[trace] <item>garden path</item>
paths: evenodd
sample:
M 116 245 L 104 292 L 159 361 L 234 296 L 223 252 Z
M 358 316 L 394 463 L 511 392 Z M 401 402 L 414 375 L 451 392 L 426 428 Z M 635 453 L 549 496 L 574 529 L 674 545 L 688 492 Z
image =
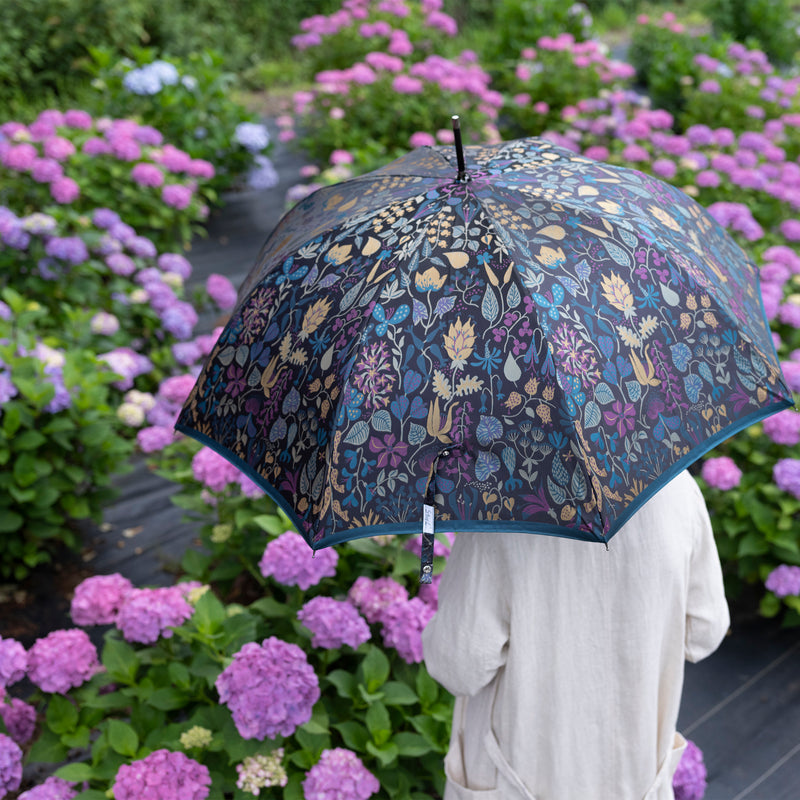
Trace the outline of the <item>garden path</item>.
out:
M 800 800 L 800 629 L 782 630 L 772 622 L 736 614 L 731 632 L 717 653 L 698 665 L 688 664 L 678 727 L 703 750 L 708 771 L 707 800 Z M 142 459 L 133 460 L 132 471 L 116 479 L 121 495 L 106 509 L 102 526 L 84 526 L 85 548 L 77 564 L 56 565 L 55 573 L 29 585 L 30 602 L 25 603 L 0 589 L 0 636 L 16 636 L 28 647 L 37 633 L 19 615 L 31 614 L 31 622 L 47 620 L 47 630 L 69 626 L 68 600 L 70 588 L 87 575 L 120 571 L 136 585 L 164 585 L 170 583 L 186 547 L 198 544 L 196 526 L 183 520 L 183 511 L 169 501 L 177 487 L 151 473 Z M 284 191 L 298 180 L 303 157 L 277 142 L 273 157 L 281 183 L 272 190 L 229 195 L 223 208 L 212 215 L 208 225 L 209 238 L 197 239 L 188 255 L 194 267 L 193 282 L 200 285 L 212 271 L 227 275 L 237 286 L 247 274 L 263 242 L 282 216 Z M 210 330 L 216 321 L 211 316 L 200 320 L 203 332 Z M 72 577 L 57 580 L 66 571 Z

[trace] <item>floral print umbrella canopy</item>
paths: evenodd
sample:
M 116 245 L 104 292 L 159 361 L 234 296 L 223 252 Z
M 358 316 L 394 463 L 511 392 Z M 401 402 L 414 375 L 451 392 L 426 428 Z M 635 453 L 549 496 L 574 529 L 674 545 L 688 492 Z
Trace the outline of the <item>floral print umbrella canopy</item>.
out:
M 457 531 L 524 531 L 606 542 L 643 502 L 682 469 L 734 432 L 791 404 L 761 303 L 756 267 L 702 207 L 672 186 L 636 171 L 592 161 L 543 140 L 523 140 L 466 148 L 466 178 L 460 176 L 452 148 L 423 147 L 376 171 L 314 193 L 287 214 L 267 241 L 240 294 L 239 303 L 201 373 L 176 427 L 220 452 L 262 486 L 290 516 L 313 549 L 365 535 L 421 532 L 426 494 L 446 529 Z

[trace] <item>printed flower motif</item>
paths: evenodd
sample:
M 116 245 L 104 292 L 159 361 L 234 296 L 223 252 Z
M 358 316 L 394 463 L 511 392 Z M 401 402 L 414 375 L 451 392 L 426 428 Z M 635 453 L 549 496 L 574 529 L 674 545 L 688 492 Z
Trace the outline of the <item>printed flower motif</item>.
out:
M 377 464 L 378 468 L 384 468 L 390 464 L 394 468 L 398 467 L 408 451 L 408 445 L 404 442 L 398 440 L 394 433 L 384 435 L 382 442 L 378 437 L 371 437 L 369 443 L 369 448 L 371 452 L 378 454 Z
M 415 276 L 415 285 L 418 290 L 423 291 L 436 291 L 442 288 L 447 278 L 446 274 L 441 276 L 435 267 L 431 267 L 422 273 L 417 272 Z
M 473 352 L 475 341 L 474 323 L 469 320 L 463 323 L 459 317 L 456 322 L 451 324 L 448 332 L 444 337 L 445 350 L 452 361 L 454 368 L 461 369 L 466 365 L 466 361 Z
M 679 232 L 681 229 L 680 224 L 669 214 L 661 208 L 652 204 L 648 206 L 648 210 L 653 217 L 667 227 L 674 231 Z
M 633 404 L 627 403 L 624 404 L 620 401 L 615 401 L 612 406 L 612 410 L 603 412 L 604 418 L 609 425 L 615 426 L 620 437 L 633 430 L 636 414 L 636 410 Z
M 323 298 L 316 301 L 308 308 L 304 315 L 299 336 L 301 340 L 305 339 L 312 333 L 323 323 L 330 311 L 332 306 L 332 301 Z
M 608 301 L 611 306 L 623 312 L 624 316 L 629 319 L 634 313 L 634 299 L 628 284 L 616 273 L 612 272 L 610 276 L 604 275 L 601 280 L 601 286 L 603 291 L 603 295 Z
M 395 387 L 397 376 L 391 365 L 391 359 L 385 341 L 372 342 L 367 349 L 363 352 L 353 369 L 353 382 L 360 392 L 364 394 L 366 407 L 372 409 L 384 408 L 389 402 L 389 396 Z
M 562 323 L 557 326 L 553 335 L 553 343 L 560 367 L 570 374 L 590 381 L 598 379 L 599 373 L 594 355 L 589 351 L 584 342 L 572 327 Z
M 561 267 L 565 261 L 566 257 L 562 248 L 552 248 L 548 246 L 542 246 L 536 258 L 541 263 L 545 266 L 551 269 L 555 269 Z

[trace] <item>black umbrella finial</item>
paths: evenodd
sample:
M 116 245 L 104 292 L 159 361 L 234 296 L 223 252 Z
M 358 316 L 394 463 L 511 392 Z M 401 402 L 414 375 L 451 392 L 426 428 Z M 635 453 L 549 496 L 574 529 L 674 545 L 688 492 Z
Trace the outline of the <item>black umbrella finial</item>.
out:
M 458 115 L 452 115 L 452 121 L 454 136 L 454 144 L 456 149 L 457 163 L 458 166 L 457 181 L 462 182 L 466 182 L 467 178 L 460 126 L 460 119 Z

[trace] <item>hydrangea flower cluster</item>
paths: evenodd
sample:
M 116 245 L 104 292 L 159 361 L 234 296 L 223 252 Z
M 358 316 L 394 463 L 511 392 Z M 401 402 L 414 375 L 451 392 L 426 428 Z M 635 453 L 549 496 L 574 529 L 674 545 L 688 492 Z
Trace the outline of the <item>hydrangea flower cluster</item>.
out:
M 272 577 L 282 585 L 297 586 L 305 590 L 317 584 L 325 577 L 334 577 L 339 555 L 331 548 L 324 548 L 316 552 L 312 551 L 301 535 L 292 531 L 288 531 L 269 542 L 259 563 L 259 570 L 264 577 Z
M 121 391 L 125 391 L 133 387 L 135 378 L 148 373 L 154 368 L 152 361 L 146 356 L 135 351 L 129 347 L 120 347 L 98 355 L 98 360 L 106 362 L 114 373 L 120 376 L 120 379 L 112 384 Z
M 366 769 L 363 763 L 354 752 L 343 748 L 336 748 L 323 751 L 317 764 L 308 771 L 302 785 L 305 800 L 366 800 L 379 791 L 380 785 L 376 777 Z
M 693 741 L 688 740 L 686 749 L 673 776 L 673 788 L 676 800 L 702 800 L 705 794 L 707 783 L 707 772 L 704 762 L 702 752 Z
M 177 68 L 171 63 L 161 60 L 157 60 L 141 67 L 130 69 L 123 78 L 123 86 L 132 93 L 140 95 L 154 95 L 161 91 L 163 87 L 177 84 L 180 78 Z
M 456 534 L 453 532 L 444 532 L 443 534 L 449 543 L 442 542 L 437 535 L 434 540 L 434 556 L 447 558 L 451 551 Z M 421 536 L 409 536 L 404 548 L 419 556 L 421 555 L 422 543 Z
M 238 731 L 244 739 L 258 739 L 273 738 L 277 735 L 291 736 L 297 727 L 311 719 L 312 709 L 320 695 L 318 680 L 303 651 L 298 646 L 271 636 L 260 645 L 252 642 L 245 644 L 234 656 L 233 662 L 219 675 L 215 684 L 222 702 L 229 708 Z
M 779 598 L 790 596 L 800 596 L 800 566 L 794 566 L 783 564 L 772 570 L 765 582 L 765 587 Z
M 194 724 L 194 726 L 180 735 L 180 743 L 185 749 L 196 748 L 206 748 L 211 744 L 213 736 L 212 731 L 206 728 Z
M 211 778 L 208 768 L 182 753 L 159 749 L 139 761 L 121 765 L 117 773 L 113 788 L 114 800 L 174 800 L 179 797 L 188 800 L 205 800 L 210 790 Z
M 392 606 L 408 601 L 408 593 L 405 587 L 390 577 L 371 579 L 365 576 L 359 576 L 348 591 L 348 598 L 361 612 L 370 624 L 381 621 L 384 611 Z
M 764 432 L 771 440 L 777 444 L 792 446 L 800 443 L 800 413 L 791 409 L 786 409 L 763 420 L 763 428 Z
M 195 454 L 192 460 L 192 470 L 195 480 L 202 484 L 208 489 L 215 492 L 223 492 L 229 484 L 236 483 L 241 473 L 233 464 L 215 451 L 208 447 L 204 447 Z
M 169 628 L 180 626 L 193 615 L 194 609 L 186 599 L 179 586 L 172 586 L 152 589 L 132 589 L 125 597 L 114 622 L 126 641 L 144 644 L 154 644 L 160 637 L 169 638 L 174 634 Z
M 260 123 L 246 122 L 242 122 L 236 126 L 233 137 L 235 141 L 251 153 L 259 153 L 268 147 L 270 140 L 269 132 L 265 125 Z
M 4 797 L 8 792 L 12 792 L 19 788 L 22 777 L 22 751 L 12 738 L 0 732 L 0 797 Z
M 55 630 L 37 641 L 31 647 L 28 654 L 28 670 L 27 675 L 31 682 L 43 691 L 65 694 L 71 689 L 80 686 L 95 674 L 103 669 L 99 662 L 96 648 L 85 631 L 79 629 Z
M 76 586 L 70 609 L 71 616 L 74 623 L 81 626 L 114 624 L 120 609 L 125 598 L 133 588 L 132 583 L 118 572 L 108 575 L 99 575 L 89 577 Z
M 29 741 L 35 730 L 37 716 L 35 707 L 17 698 L 2 698 L 4 690 L 0 689 L 0 717 L 3 721 L 9 734 L 14 741 L 21 746 Z
M 236 289 L 228 278 L 223 275 L 213 273 L 208 276 L 206 283 L 206 291 L 213 302 L 222 310 L 227 311 L 233 309 L 236 304 L 237 297 L 237 293 Z
M 709 486 L 725 491 L 732 489 L 739 485 L 742 477 L 742 472 L 731 458 L 726 456 L 707 459 L 703 464 L 701 472 L 702 477 Z
M 28 656 L 23 646 L 13 638 L 0 638 L 0 688 L 8 686 L 21 680 L 25 676 L 28 666 Z
M 785 458 L 777 461 L 773 468 L 773 479 L 778 487 L 782 490 L 790 493 L 796 498 L 800 500 L 800 460 L 791 458 Z
M 346 644 L 354 649 L 371 638 L 369 626 L 350 602 L 337 600 L 328 597 L 321 596 L 310 599 L 298 612 L 297 617 L 312 633 L 312 646 L 328 649 L 339 648 Z
M 383 642 L 386 646 L 395 648 L 400 656 L 408 663 L 420 663 L 423 657 L 422 632 L 435 613 L 434 609 L 418 597 L 414 597 L 410 600 L 390 606 L 383 611 L 381 617 Z
M 19 796 L 19 800 L 71 800 L 78 795 L 78 790 L 74 787 L 72 783 L 55 776 L 51 776 L 46 779 L 44 783 L 34 787 L 24 792 Z
M 258 797 L 261 789 L 274 786 L 285 787 L 288 781 L 288 776 L 285 769 L 282 765 L 284 754 L 284 748 L 279 748 L 266 755 L 258 755 L 245 758 L 244 762 L 236 767 L 238 775 L 237 787 Z

